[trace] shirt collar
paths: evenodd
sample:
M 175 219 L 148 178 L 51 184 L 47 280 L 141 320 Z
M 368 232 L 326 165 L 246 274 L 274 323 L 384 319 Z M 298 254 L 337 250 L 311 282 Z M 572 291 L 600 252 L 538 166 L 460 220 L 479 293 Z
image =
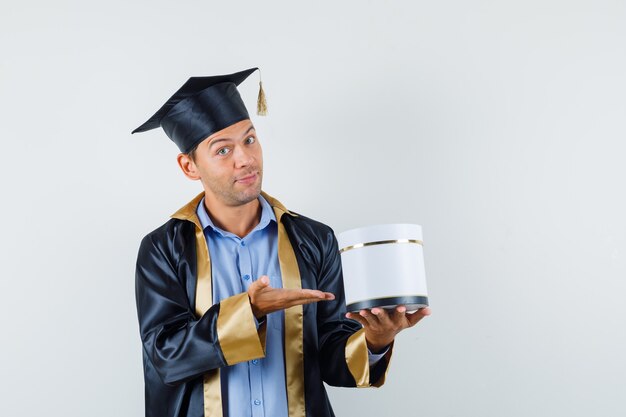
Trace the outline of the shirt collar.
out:
M 207 212 L 204 203 L 205 199 L 203 196 L 196 209 L 196 213 L 200 222 L 202 229 L 206 231 L 206 228 L 209 227 L 223 237 L 234 237 L 237 236 L 220 228 L 215 225 Z M 276 223 L 276 217 L 272 208 L 268 202 L 263 196 L 259 195 L 258 199 L 261 205 L 261 218 L 257 226 L 247 235 L 250 235 L 256 231 L 261 230 L 268 226 L 272 220 Z

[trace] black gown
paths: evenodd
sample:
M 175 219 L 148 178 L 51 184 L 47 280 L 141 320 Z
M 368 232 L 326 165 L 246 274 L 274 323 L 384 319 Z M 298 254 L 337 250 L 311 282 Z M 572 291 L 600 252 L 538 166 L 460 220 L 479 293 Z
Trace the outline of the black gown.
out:
M 150 417 L 211 417 L 223 415 L 219 371 L 222 367 L 264 356 L 265 326 L 256 327 L 246 292 L 212 305 L 210 256 L 195 208 L 205 193 L 201 193 L 173 215 L 169 221 L 143 238 L 140 246 L 136 269 L 136 298 L 142 343 L 145 385 L 145 416 Z M 381 386 L 384 382 L 392 350 L 370 369 L 364 333 L 359 323 L 345 318 L 345 304 L 340 257 L 333 230 L 321 223 L 287 210 L 280 202 L 263 193 L 275 212 L 278 225 L 278 253 L 284 288 L 309 288 L 334 293 L 336 300 L 293 307 L 285 311 L 285 365 L 289 417 L 317 417 L 334 416 L 323 383 L 335 386 L 354 387 Z

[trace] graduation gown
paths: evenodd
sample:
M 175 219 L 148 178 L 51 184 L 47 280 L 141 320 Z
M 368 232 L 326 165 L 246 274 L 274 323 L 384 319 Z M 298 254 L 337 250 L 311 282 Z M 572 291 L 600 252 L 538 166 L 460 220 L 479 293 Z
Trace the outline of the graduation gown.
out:
M 171 216 L 169 221 L 144 237 L 140 246 L 136 267 L 136 298 L 143 355 L 145 386 L 145 413 L 147 417 L 214 417 L 223 415 L 219 369 L 240 362 L 264 357 L 265 323 L 257 329 L 247 293 L 242 293 L 212 304 L 211 279 L 211 260 L 204 234 L 195 210 L 204 193 L 201 193 Z M 364 332 L 360 324 L 345 318 L 345 304 L 340 257 L 334 232 L 328 226 L 288 210 L 276 199 L 262 193 L 273 209 L 278 223 L 278 249 L 283 288 L 309 288 L 334 293 L 336 300 L 291 307 L 285 311 L 284 351 L 289 417 L 317 417 L 334 416 L 323 383 L 335 386 L 354 387 L 381 386 L 384 382 L 392 349 L 374 366 L 370 368 Z

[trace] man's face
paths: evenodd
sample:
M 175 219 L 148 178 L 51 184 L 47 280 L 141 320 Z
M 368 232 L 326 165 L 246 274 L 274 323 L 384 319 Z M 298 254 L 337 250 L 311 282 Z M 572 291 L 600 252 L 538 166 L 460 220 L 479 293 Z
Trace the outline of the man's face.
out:
M 246 204 L 258 198 L 261 191 L 263 167 L 262 150 L 253 125 L 250 120 L 243 120 L 213 134 L 199 144 L 194 155 L 196 168 L 209 200 L 217 200 L 228 206 L 238 206 Z

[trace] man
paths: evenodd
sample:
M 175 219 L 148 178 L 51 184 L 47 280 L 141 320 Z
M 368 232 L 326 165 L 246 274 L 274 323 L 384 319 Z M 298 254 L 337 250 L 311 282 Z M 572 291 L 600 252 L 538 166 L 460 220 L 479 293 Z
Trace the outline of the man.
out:
M 136 295 L 143 352 L 147 416 L 315 417 L 334 416 L 322 382 L 339 386 L 379 386 L 383 384 L 395 335 L 403 329 L 412 326 L 429 313 L 428 308 L 409 315 L 402 306 L 390 312 L 377 308 L 346 315 L 340 260 L 335 236 L 329 227 L 287 209 L 278 201 L 262 191 L 263 162 L 260 142 L 236 87 L 257 68 L 222 76 L 192 78 L 172 96 L 158 112 L 135 132 L 148 130 L 160 126 L 182 151 L 176 159 L 185 176 L 200 181 L 204 191 L 174 214 L 171 219 L 142 240 L 138 255 L 136 275 Z

